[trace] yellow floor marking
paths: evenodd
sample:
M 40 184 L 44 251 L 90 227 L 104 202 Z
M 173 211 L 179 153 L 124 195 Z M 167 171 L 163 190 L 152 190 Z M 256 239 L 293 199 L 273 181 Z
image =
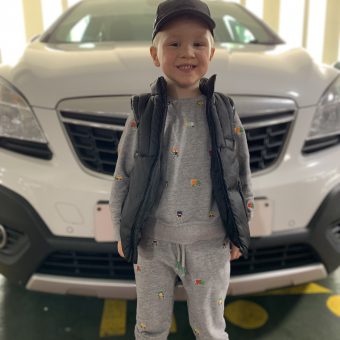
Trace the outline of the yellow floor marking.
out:
M 175 333 L 177 332 L 177 328 L 176 321 L 174 313 L 172 317 L 172 322 L 170 330 L 170 333 Z
M 289 287 L 281 289 L 273 290 L 267 292 L 256 294 L 257 295 L 291 295 L 312 294 L 328 294 L 332 292 L 331 290 L 318 284 L 314 283 L 310 283 L 302 285 Z
M 340 295 L 334 295 L 330 297 L 329 297 L 327 301 L 327 306 L 331 311 L 334 314 L 339 317 L 340 317 Z
M 125 335 L 126 331 L 127 306 L 127 300 L 116 300 L 106 299 L 104 303 L 104 307 L 101 321 L 100 330 L 100 337 L 106 337 L 118 335 Z
M 227 320 L 236 325 L 242 328 L 247 329 L 256 329 L 262 327 L 268 320 L 268 314 L 264 308 L 257 304 L 253 302 L 244 300 L 238 300 L 228 304 L 225 308 L 224 313 Z

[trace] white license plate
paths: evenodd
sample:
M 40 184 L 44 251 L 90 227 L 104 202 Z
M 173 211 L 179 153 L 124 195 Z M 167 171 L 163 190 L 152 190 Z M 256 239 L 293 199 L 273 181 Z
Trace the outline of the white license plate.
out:
M 109 206 L 109 204 L 105 203 L 98 203 L 95 208 L 95 240 L 99 242 L 110 242 L 114 241 L 113 228 L 113 226 L 111 218 L 111 214 Z
M 255 237 L 266 236 L 270 235 L 272 232 L 273 205 L 273 203 L 267 199 L 255 199 L 255 210 L 254 215 L 250 223 L 250 233 L 251 237 Z
M 267 199 L 255 199 L 255 210 L 254 215 L 250 223 L 250 233 L 252 237 L 257 237 L 270 235 L 272 231 L 272 224 L 273 210 L 271 201 Z M 101 242 L 110 242 L 114 241 L 113 228 L 110 209 L 108 203 L 98 203 L 95 208 L 95 237 L 96 241 Z

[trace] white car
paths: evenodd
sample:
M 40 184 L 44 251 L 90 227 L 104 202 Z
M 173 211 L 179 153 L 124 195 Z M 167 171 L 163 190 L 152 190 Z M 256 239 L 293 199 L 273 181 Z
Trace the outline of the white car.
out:
M 84 0 L 69 10 L 47 31 L 28 45 L 20 61 L 14 66 L 1 65 L 0 70 L 0 272 L 10 280 L 31 290 L 68 294 L 78 294 L 105 297 L 134 299 L 136 295 L 132 265 L 119 257 L 112 236 L 108 203 L 117 153 L 117 146 L 130 106 L 130 96 L 149 91 L 149 84 L 160 75 L 149 55 L 152 27 L 158 1 L 148 0 Z M 249 146 L 254 191 L 256 198 L 256 212 L 251 224 L 252 239 L 248 258 L 232 262 L 230 294 L 250 293 L 324 278 L 340 264 L 340 74 L 336 68 L 315 63 L 305 49 L 289 47 L 261 21 L 239 5 L 222 1 L 210 1 L 209 6 L 216 23 L 216 53 L 208 75 L 218 74 L 216 90 L 232 96 L 245 128 Z M 185 299 L 180 281 L 176 290 L 176 299 Z

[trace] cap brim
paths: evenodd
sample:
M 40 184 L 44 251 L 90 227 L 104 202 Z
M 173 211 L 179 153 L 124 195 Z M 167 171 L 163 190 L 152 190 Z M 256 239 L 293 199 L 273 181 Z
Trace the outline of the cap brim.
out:
M 198 18 L 199 19 L 204 22 L 212 33 L 216 25 L 213 19 L 199 11 L 196 11 L 192 9 L 184 9 L 180 11 L 173 11 L 175 12 L 169 14 L 160 20 L 154 28 L 154 32 L 152 38 L 153 39 L 158 32 L 162 30 L 162 28 L 172 21 L 178 17 L 187 15 Z

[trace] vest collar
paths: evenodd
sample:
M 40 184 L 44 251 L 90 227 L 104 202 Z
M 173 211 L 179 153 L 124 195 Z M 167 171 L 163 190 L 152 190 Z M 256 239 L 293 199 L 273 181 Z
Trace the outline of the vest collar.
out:
M 209 99 L 211 99 L 213 96 L 215 86 L 216 76 L 215 74 L 208 79 L 209 78 L 202 78 L 200 81 L 199 88 L 202 94 L 203 94 Z
M 202 94 L 203 94 L 209 99 L 211 99 L 213 95 L 214 91 L 215 83 L 216 79 L 216 75 L 214 75 L 209 78 L 203 78 L 201 79 L 199 84 L 199 88 Z M 165 78 L 161 76 L 161 77 L 158 78 L 150 85 L 151 89 L 151 94 L 154 95 L 159 95 L 164 96 L 164 94 L 167 94 L 167 84 Z
M 166 81 L 164 77 L 159 77 L 150 85 L 151 89 L 151 95 L 161 95 L 161 96 L 167 93 L 167 85 Z

